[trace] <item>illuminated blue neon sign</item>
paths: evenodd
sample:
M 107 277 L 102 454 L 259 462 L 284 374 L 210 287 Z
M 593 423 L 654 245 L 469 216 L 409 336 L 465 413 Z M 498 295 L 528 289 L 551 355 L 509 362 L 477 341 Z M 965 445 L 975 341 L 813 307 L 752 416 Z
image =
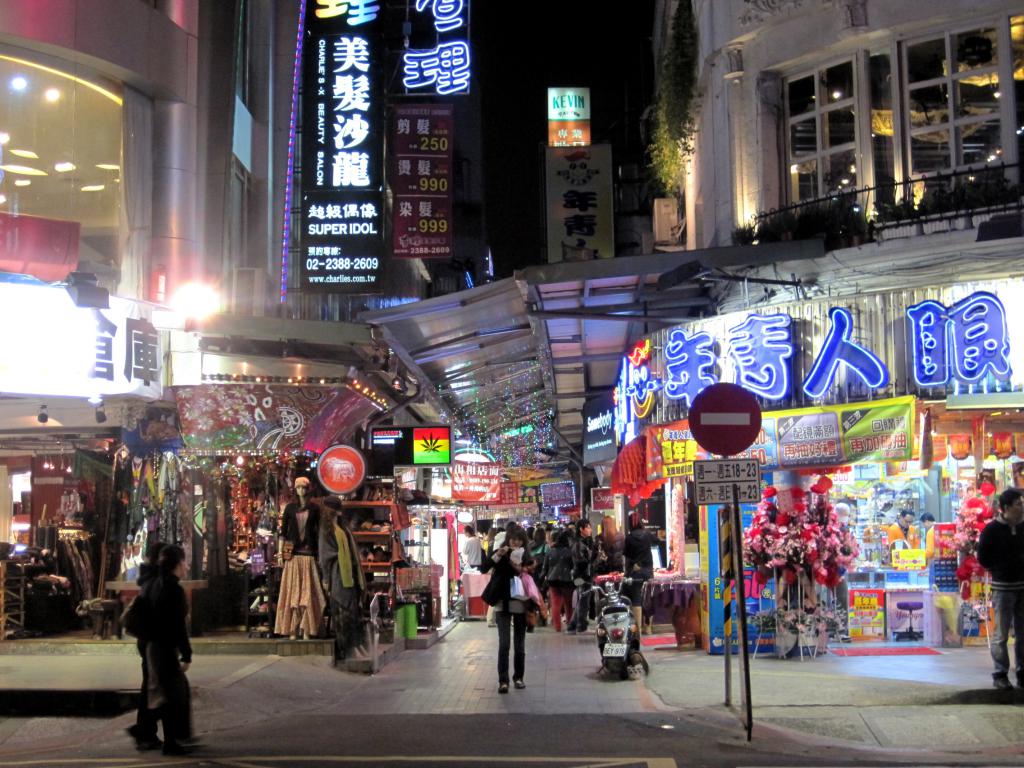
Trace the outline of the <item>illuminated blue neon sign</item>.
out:
M 403 85 L 408 90 L 422 90 L 440 95 L 467 93 L 470 87 L 471 73 L 471 56 L 468 41 L 464 39 L 450 39 L 439 42 L 433 49 L 408 50 L 403 55 Z M 465 27 L 468 14 L 468 0 L 416 0 L 415 8 L 420 14 L 429 10 L 433 17 L 433 26 L 438 35 L 446 34 Z
M 766 315 L 750 314 L 742 324 L 730 328 L 730 354 L 736 365 L 736 383 L 767 400 L 781 400 L 791 395 L 790 360 L 794 353 L 792 338 L 792 318 L 785 314 Z
M 1010 378 L 1009 340 L 1005 308 L 997 296 L 987 292 L 977 292 L 948 308 L 937 301 L 928 300 L 910 307 L 907 311 L 913 346 L 912 368 L 915 381 L 921 387 L 945 386 L 953 381 L 968 385 L 977 383 L 989 375 L 999 379 Z
M 684 400 L 688 409 L 694 399 L 704 388 L 717 382 L 717 378 L 713 373 L 716 360 L 714 353 L 714 341 L 710 334 L 703 332 L 688 334 L 683 329 L 674 329 L 669 333 L 667 343 L 664 351 L 667 377 L 664 387 L 666 396 L 673 400 Z
M 852 316 L 848 310 L 834 306 L 829 312 L 831 327 L 828 335 L 810 371 L 803 381 L 803 390 L 810 398 L 821 398 L 833 384 L 841 364 L 857 375 L 869 388 L 876 389 L 885 386 L 889 379 L 888 370 L 882 361 L 871 351 L 851 340 L 854 324 Z

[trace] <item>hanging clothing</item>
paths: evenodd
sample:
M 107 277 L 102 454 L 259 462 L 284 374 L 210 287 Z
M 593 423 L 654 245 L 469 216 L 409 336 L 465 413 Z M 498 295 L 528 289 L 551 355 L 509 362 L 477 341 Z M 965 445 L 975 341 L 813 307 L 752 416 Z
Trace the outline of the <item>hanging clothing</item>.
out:
M 330 594 L 330 604 L 335 635 L 335 658 L 344 659 L 357 647 L 364 644 L 365 634 L 361 611 L 362 596 L 365 590 L 365 578 L 354 537 L 348 528 L 326 520 L 320 538 L 320 549 L 321 565 Z

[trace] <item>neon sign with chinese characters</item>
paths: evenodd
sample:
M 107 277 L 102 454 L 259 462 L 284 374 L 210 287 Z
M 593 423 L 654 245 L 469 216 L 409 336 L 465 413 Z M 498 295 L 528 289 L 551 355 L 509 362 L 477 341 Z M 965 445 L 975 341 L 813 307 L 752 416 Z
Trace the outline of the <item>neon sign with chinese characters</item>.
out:
M 470 91 L 471 71 L 471 58 L 470 47 L 466 37 L 468 24 L 469 0 L 415 0 L 415 11 L 420 14 L 429 14 L 432 22 L 431 34 L 436 43 L 432 48 L 407 50 L 402 56 L 403 84 L 406 90 L 439 95 L 465 94 Z
M 649 339 L 634 345 L 623 358 L 615 391 L 615 430 L 620 445 L 639 432 L 637 421 L 651 415 L 658 391 L 669 401 L 688 407 L 702 390 L 720 380 L 735 382 L 772 404 L 790 399 L 798 392 L 815 400 L 825 399 L 839 381 L 872 392 L 888 387 L 892 377 L 888 366 L 858 331 L 854 314 L 844 307 L 830 307 L 823 338 L 802 378 L 794 380 L 792 362 L 797 356 L 795 321 L 789 314 L 742 314 L 738 321 L 725 316 L 702 324 L 697 328 L 673 328 L 661 337 L 663 346 L 659 351 Z M 908 308 L 904 315 L 886 320 L 908 324 L 906 374 L 901 368 L 895 380 L 906 383 L 900 392 L 911 393 L 917 388 L 949 387 L 957 391 L 993 391 L 1020 384 L 1014 381 L 1009 329 L 1019 318 L 993 292 L 978 291 L 956 301 L 925 300 Z M 661 352 L 651 364 L 654 351 Z
M 303 80 L 302 253 L 300 261 L 303 290 L 319 292 L 379 293 L 384 257 L 382 238 L 383 226 L 382 111 L 383 105 L 378 74 L 379 45 L 375 28 L 380 3 L 355 0 L 309 0 L 313 13 L 306 15 L 307 34 L 303 50 Z
M 944 386 L 951 383 L 958 385 L 972 385 L 990 375 L 999 380 L 1009 379 L 1011 374 L 1009 336 L 1005 309 L 999 298 L 989 292 L 977 292 L 949 307 L 931 299 L 908 308 L 907 315 L 913 346 L 912 368 L 916 383 L 923 387 Z

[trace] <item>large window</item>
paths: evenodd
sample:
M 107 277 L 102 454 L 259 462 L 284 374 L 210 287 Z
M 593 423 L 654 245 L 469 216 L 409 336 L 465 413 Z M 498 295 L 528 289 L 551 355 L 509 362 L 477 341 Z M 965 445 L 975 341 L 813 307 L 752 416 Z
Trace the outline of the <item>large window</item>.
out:
M 117 267 L 119 251 L 119 216 L 121 205 L 122 126 L 122 96 L 119 88 L 68 62 L 44 59 L 17 49 L 0 48 L 0 222 L 9 236 L 0 240 L 0 269 L 31 272 L 45 279 L 59 279 L 68 273 L 61 265 L 83 262 Z
M 794 202 L 816 198 L 832 192 L 855 188 L 858 178 L 856 156 L 856 98 L 853 61 L 847 61 L 823 68 L 811 74 L 788 79 L 785 88 L 790 178 L 790 200 Z
M 1001 162 L 1003 158 L 999 61 L 1001 53 L 996 27 L 982 27 L 909 42 L 904 47 L 904 63 L 907 86 L 904 108 L 908 137 L 909 173 L 913 176 L 964 167 Z

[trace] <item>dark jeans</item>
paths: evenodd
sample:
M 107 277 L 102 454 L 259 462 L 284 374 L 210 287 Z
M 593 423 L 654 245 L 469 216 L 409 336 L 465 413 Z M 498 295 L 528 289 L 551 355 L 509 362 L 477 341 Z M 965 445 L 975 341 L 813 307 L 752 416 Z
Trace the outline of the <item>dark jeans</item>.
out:
M 569 629 L 582 631 L 587 629 L 592 595 L 592 585 L 586 583 L 577 587 L 578 601 L 574 610 L 572 619 L 569 625 Z
M 499 635 L 498 668 L 499 684 L 509 684 L 509 653 L 514 631 L 513 680 L 523 680 L 525 672 L 525 645 L 526 623 L 525 613 L 512 613 L 495 610 L 495 617 Z
M 991 644 L 991 653 L 994 663 L 994 677 L 1007 677 L 1010 667 L 1010 660 L 1007 645 L 1008 637 L 1012 627 L 1015 637 L 1015 667 L 1018 685 L 1024 684 L 1024 634 L 1024 590 L 992 590 L 992 603 L 994 615 L 994 637 Z

